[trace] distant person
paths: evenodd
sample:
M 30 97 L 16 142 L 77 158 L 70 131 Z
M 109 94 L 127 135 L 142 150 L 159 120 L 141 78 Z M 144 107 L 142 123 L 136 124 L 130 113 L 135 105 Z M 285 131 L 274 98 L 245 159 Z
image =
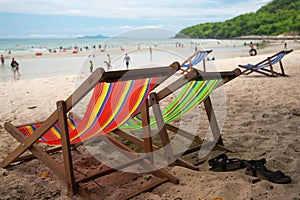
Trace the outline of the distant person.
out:
M 111 66 L 111 59 L 109 54 L 107 54 L 108 60 L 109 61 L 104 61 L 104 64 L 105 62 L 107 66 L 107 70 L 109 70 Z
M 257 52 L 255 48 L 254 47 L 253 41 L 252 43 L 251 41 L 249 45 L 250 48 L 249 52 L 250 56 L 254 56 L 257 55 Z
M 14 75 L 15 77 L 17 73 L 20 77 L 19 68 L 19 63 L 14 59 L 16 58 L 12 58 L 11 65 L 12 69 L 14 73 Z
M 149 49 L 150 55 L 150 61 L 152 61 L 152 47 L 150 45 Z
M 126 67 L 128 70 L 129 66 L 129 62 L 131 62 L 130 58 L 126 52 L 124 59 L 123 58 L 123 63 L 125 61 Z
M 287 42 L 285 42 L 284 45 L 284 49 L 287 49 Z
M 108 62 L 110 65 L 111 63 L 111 59 L 109 54 L 107 54 Z
M 1 62 L 3 66 L 5 62 L 5 59 L 3 55 L 1 55 Z
M 250 49 L 254 49 L 254 45 L 251 41 L 249 45 Z
M 93 71 L 93 65 L 94 67 L 92 60 L 90 60 L 90 73 L 94 72 Z

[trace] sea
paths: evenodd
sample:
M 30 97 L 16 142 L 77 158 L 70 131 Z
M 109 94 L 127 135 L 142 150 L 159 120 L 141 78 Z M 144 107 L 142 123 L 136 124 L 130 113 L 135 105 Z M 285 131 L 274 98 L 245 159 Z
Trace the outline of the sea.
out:
M 246 45 L 250 41 L 232 40 L 204 39 L 159 38 L 131 38 L 117 37 L 115 38 L 58 38 L 36 39 L 0 39 L 0 54 L 5 57 L 5 61 L 4 65 L 0 65 L 0 81 L 9 81 L 16 80 L 11 68 L 10 63 L 13 56 L 20 65 L 20 72 L 21 76 L 17 80 L 50 77 L 76 75 L 89 72 L 90 60 L 94 62 L 94 68 L 99 67 L 108 67 L 104 62 L 108 62 L 108 54 L 111 60 L 111 67 L 106 70 L 117 70 L 124 69 L 124 65 L 123 58 L 125 53 L 128 53 L 131 59 L 131 68 L 167 65 L 175 61 L 183 61 L 197 50 L 208 50 L 212 49 L 215 54 L 211 54 L 219 59 L 232 57 L 232 52 L 243 53 L 247 53 L 249 47 Z M 42 55 L 36 57 L 36 53 L 42 53 Z M 150 46 L 152 51 L 150 56 Z M 253 41 L 258 43 L 261 41 Z

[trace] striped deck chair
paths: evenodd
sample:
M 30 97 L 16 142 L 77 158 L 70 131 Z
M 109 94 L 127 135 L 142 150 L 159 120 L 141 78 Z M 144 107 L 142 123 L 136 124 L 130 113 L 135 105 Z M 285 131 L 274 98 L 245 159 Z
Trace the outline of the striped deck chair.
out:
M 84 178 L 78 179 L 74 174 L 71 152 L 71 146 L 96 137 L 108 140 L 123 150 L 134 153 L 131 149 L 107 134 L 120 126 L 137 114 L 144 105 L 149 94 L 157 85 L 180 69 L 180 65 L 177 61 L 168 67 L 160 67 L 148 69 L 142 69 L 105 72 L 101 67 L 97 69 L 65 101 L 58 101 L 56 110 L 52 113 L 48 119 L 41 123 L 37 123 L 20 126 L 14 126 L 9 122 L 5 123 L 5 129 L 21 143 L 17 148 L 1 161 L 0 166 L 7 167 L 12 163 L 29 159 L 35 157 L 41 161 L 66 183 L 67 187 L 68 195 L 72 196 L 78 193 L 85 196 L 89 195 L 84 183 L 116 171 L 116 169 L 122 169 L 135 164 L 140 164 L 160 179 L 150 186 L 147 186 L 132 194 L 128 194 L 125 198 L 130 198 L 139 193 L 152 188 L 164 182 L 169 181 L 177 184 L 179 180 L 164 170 L 157 170 L 144 157 L 134 154 L 129 158 L 130 162 L 117 167 L 113 169 L 103 170 Z M 90 100 L 82 119 L 67 117 L 73 107 L 92 90 L 94 89 Z M 52 158 L 51 153 L 58 150 L 62 150 L 63 158 L 63 163 L 59 163 Z M 45 151 L 35 143 L 39 142 L 59 147 Z M 22 157 L 22 154 L 28 150 L 33 154 Z
M 205 61 L 205 57 L 210 53 L 213 51 L 211 50 L 203 51 L 199 50 L 197 51 L 191 56 L 181 64 L 181 68 L 184 72 L 185 71 L 192 68 L 192 67 L 197 65 L 198 64 L 202 61 L 203 63 L 203 71 L 206 71 Z
M 197 139 L 195 141 L 197 145 L 183 152 L 177 153 L 177 155 L 173 154 L 171 149 L 165 149 L 165 153 L 164 157 L 170 161 L 176 161 L 173 163 L 195 170 L 200 169 L 195 165 L 190 163 L 180 158 L 178 159 L 174 159 L 191 153 L 200 150 L 202 143 L 202 139 L 196 137 L 192 134 L 184 130 L 177 128 L 169 123 L 181 118 L 185 114 L 192 110 L 202 103 L 204 103 L 209 122 L 215 142 L 215 147 L 223 150 L 227 150 L 224 146 L 223 142 L 213 109 L 211 101 L 209 96 L 213 90 L 225 83 L 233 79 L 241 74 L 241 70 L 237 69 L 227 72 L 201 72 L 195 69 L 178 80 L 157 93 L 151 92 L 148 104 L 153 107 L 154 117 L 149 117 L 148 122 L 149 126 L 153 128 L 158 128 L 162 144 L 165 148 L 170 142 L 166 129 L 191 140 Z M 135 136 L 142 130 L 143 125 L 142 124 L 141 115 L 136 116 L 125 123 L 125 124 L 114 131 L 117 134 L 140 146 L 143 146 L 145 142 L 152 144 L 152 141 L 143 141 L 146 140 L 152 140 L 147 138 L 143 140 Z M 159 106 L 153 106 L 155 105 L 159 105 L 159 102 L 168 96 L 181 87 L 182 89 L 178 96 L 173 101 L 171 104 L 161 111 Z M 155 149 L 159 148 L 152 145 L 146 145 Z M 149 148 L 148 152 L 152 152 L 154 150 Z
M 274 77 L 279 75 L 283 76 L 287 76 L 284 71 L 283 65 L 282 62 L 283 57 L 293 51 L 294 50 L 290 50 L 286 51 L 281 51 L 254 65 L 253 64 L 241 65 L 238 66 L 246 70 L 242 71 L 242 74 L 248 75 L 254 72 L 256 72 L 267 76 Z M 281 73 L 274 71 L 274 67 L 273 66 L 278 63 L 279 62 Z

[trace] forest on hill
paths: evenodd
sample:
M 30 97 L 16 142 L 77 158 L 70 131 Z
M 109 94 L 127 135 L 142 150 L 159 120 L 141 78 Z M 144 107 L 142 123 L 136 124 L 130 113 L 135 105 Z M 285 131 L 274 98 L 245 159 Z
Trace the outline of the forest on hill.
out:
M 258 11 L 240 15 L 232 19 L 224 21 L 224 22 L 206 23 L 188 27 L 180 31 L 176 36 L 177 37 L 204 38 L 235 38 L 237 37 L 254 35 L 261 36 L 265 35 L 269 36 L 286 35 L 300 35 L 300 0 L 274 0 L 261 8 Z

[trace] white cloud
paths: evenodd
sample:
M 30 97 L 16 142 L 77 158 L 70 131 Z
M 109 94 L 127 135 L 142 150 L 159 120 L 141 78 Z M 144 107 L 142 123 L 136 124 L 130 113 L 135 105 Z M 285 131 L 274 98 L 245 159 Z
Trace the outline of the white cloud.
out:
M 27 37 L 32 38 L 66 38 L 70 37 L 69 35 L 61 34 L 29 34 L 29 36 Z
M 262 5 L 271 1 L 269 0 L 248 0 L 244 1 L 242 0 L 231 3 L 225 0 L 214 1 L 210 0 L 188 0 L 190 1 L 180 0 L 176 1 L 170 0 L 153 1 L 145 0 L 130 0 L 126 1 L 122 0 L 111 0 L 107 1 L 91 0 L 81 1 L 83 0 L 60 0 L 56 1 L 50 0 L 1 0 L 0 5 L 0 12 L 32 13 L 35 14 L 53 14 L 66 15 L 89 16 L 103 18 L 121 18 L 125 19 L 156 18 L 175 18 L 186 17 L 190 18 L 194 17 L 198 17 L 202 15 L 229 15 L 233 16 L 241 13 L 255 11 Z
M 17 33 L 29 35 L 29 32 L 34 33 L 33 37 L 47 37 L 52 37 L 51 34 L 48 35 L 44 33 L 56 33 L 57 25 L 61 25 L 59 29 L 60 33 L 72 34 L 76 35 L 85 34 L 95 34 L 100 33 L 106 35 L 116 34 L 121 32 L 139 28 L 160 28 L 171 29 L 177 31 L 188 26 L 206 22 L 223 21 L 244 13 L 253 12 L 272 0 L 187 0 L 161 0 L 157 1 L 143 0 L 110 0 L 106 1 L 92 0 L 12 0 L 0 0 L 0 13 L 17 13 L 34 14 L 59 15 L 54 17 L 56 20 L 53 24 L 52 16 L 44 16 L 43 20 L 32 20 L 35 22 L 26 22 L 33 26 L 26 33 L 25 29 L 18 28 L 22 19 L 17 15 L 16 20 L 12 19 L 9 24 L 13 25 L 6 30 L 0 30 L 0 36 L 6 36 Z M 71 16 L 75 16 L 94 17 L 92 18 L 75 18 L 80 21 L 77 23 L 70 23 L 70 17 L 61 17 L 60 15 Z M 47 22 L 52 22 L 52 27 L 48 26 Z M 6 23 L 4 19 L 0 23 Z M 64 38 L 64 35 L 59 36 Z M 59 22 L 57 18 L 61 19 Z

